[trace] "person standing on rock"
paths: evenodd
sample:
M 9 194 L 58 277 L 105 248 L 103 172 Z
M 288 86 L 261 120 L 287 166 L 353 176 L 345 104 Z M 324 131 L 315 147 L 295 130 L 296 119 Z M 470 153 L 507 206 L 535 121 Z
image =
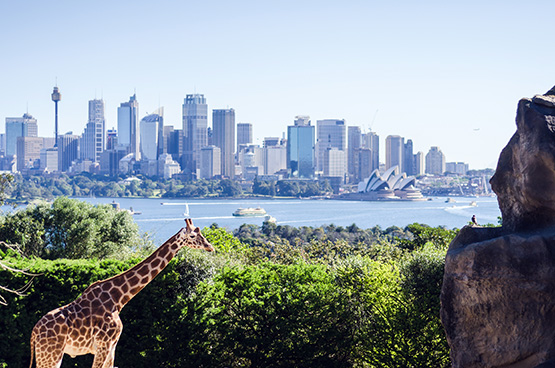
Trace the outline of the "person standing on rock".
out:
M 476 217 L 474 214 L 471 219 L 473 225 L 478 225 L 476 218 Z

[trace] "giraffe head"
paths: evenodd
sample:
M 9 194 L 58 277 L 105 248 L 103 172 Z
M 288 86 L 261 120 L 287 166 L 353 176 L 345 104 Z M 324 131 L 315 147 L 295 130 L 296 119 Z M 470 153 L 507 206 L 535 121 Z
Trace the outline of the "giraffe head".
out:
M 185 219 L 186 224 L 186 228 L 184 228 L 180 231 L 181 235 L 185 237 L 184 245 L 194 249 L 202 249 L 206 251 L 211 252 L 216 251 L 212 245 L 202 234 L 199 227 L 194 226 L 191 219 Z

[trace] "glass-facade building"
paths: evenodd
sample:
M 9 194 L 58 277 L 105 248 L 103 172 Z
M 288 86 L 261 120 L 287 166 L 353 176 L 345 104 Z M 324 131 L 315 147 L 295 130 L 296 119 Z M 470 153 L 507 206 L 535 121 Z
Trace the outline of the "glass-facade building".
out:
M 201 148 L 208 145 L 208 138 L 207 134 L 208 124 L 208 108 L 204 94 L 187 94 L 182 107 L 183 135 L 184 139 L 183 150 L 184 160 L 182 162 L 185 170 L 195 174 L 200 168 L 200 160 Z
M 287 167 L 292 177 L 305 178 L 310 178 L 314 176 L 315 164 L 315 154 L 314 150 L 315 144 L 315 127 L 311 125 L 309 119 L 295 119 L 295 125 L 287 127 Z
M 6 118 L 6 123 L 5 127 L 6 135 L 6 155 L 12 156 L 17 154 L 17 137 L 37 137 L 38 131 L 37 120 L 30 115 L 26 113 L 20 118 Z
M 219 147 L 221 151 L 221 174 L 224 176 L 232 179 L 235 175 L 235 167 L 234 152 L 236 143 L 235 138 L 235 109 L 214 109 L 212 121 L 213 129 L 213 142 L 214 146 Z
M 135 94 L 130 97 L 129 102 L 121 103 L 118 109 L 118 145 L 127 147 L 127 152 L 134 154 L 136 160 L 140 160 L 140 128 L 138 119 L 139 109 L 139 105 Z

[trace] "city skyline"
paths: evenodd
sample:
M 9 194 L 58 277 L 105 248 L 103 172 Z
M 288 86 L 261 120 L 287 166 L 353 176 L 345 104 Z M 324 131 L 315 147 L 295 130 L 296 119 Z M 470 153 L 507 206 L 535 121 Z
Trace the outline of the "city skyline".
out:
M 309 115 L 313 121 L 328 119 L 344 119 L 347 125 L 375 131 L 382 137 L 398 134 L 413 140 L 415 153 L 439 145 L 450 160 L 469 162 L 471 168 L 494 167 L 500 152 L 515 130 L 514 118 L 518 99 L 549 90 L 555 83 L 555 73 L 547 62 L 555 51 L 545 47 L 535 30 L 548 23 L 555 3 L 540 0 L 531 7 L 522 7 L 520 2 L 486 3 L 476 1 L 454 4 L 433 1 L 422 3 L 403 2 L 392 4 L 357 1 L 337 2 L 287 1 L 271 4 L 242 1 L 230 3 L 215 1 L 196 3 L 170 1 L 158 4 L 142 1 L 112 3 L 100 0 L 92 7 L 64 0 L 51 4 L 31 0 L 23 3 L 7 2 L 0 5 L 5 31 L 0 35 L 5 57 L 0 60 L 0 66 L 4 72 L 0 117 L 20 117 L 27 111 L 38 120 L 40 136 L 54 136 L 54 107 L 50 97 L 53 85 L 58 85 L 64 98 L 59 102 L 59 132 L 81 134 L 87 121 L 87 100 L 104 99 L 106 128 L 117 127 L 117 106 L 135 92 L 141 103 L 141 117 L 165 105 L 165 125 L 181 126 L 181 105 L 186 94 L 201 93 L 208 97 L 210 109 L 235 108 L 236 122 L 253 124 L 254 143 L 261 144 L 265 136 L 281 136 L 296 115 Z M 524 44 L 526 50 L 542 50 L 541 54 L 515 51 Z M 155 19 L 158 27 L 144 27 Z

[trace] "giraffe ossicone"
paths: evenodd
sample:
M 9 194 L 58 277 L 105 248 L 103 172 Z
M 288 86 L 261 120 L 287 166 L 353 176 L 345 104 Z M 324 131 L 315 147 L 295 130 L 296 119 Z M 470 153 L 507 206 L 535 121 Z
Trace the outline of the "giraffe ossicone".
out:
M 75 300 L 71 303 L 51 311 L 41 318 L 34 327 L 31 336 L 31 367 L 36 359 L 36 368 L 60 368 L 64 353 L 73 357 L 86 354 L 94 354 L 93 368 L 113 368 L 116 345 L 122 332 L 122 323 L 119 317 L 119 312 L 129 301 L 159 274 L 182 247 L 188 247 L 213 252 L 214 248 L 202 234 L 199 228 L 194 226 L 191 219 L 185 219 L 186 226 L 168 240 L 143 261 L 121 274 L 92 284 Z

